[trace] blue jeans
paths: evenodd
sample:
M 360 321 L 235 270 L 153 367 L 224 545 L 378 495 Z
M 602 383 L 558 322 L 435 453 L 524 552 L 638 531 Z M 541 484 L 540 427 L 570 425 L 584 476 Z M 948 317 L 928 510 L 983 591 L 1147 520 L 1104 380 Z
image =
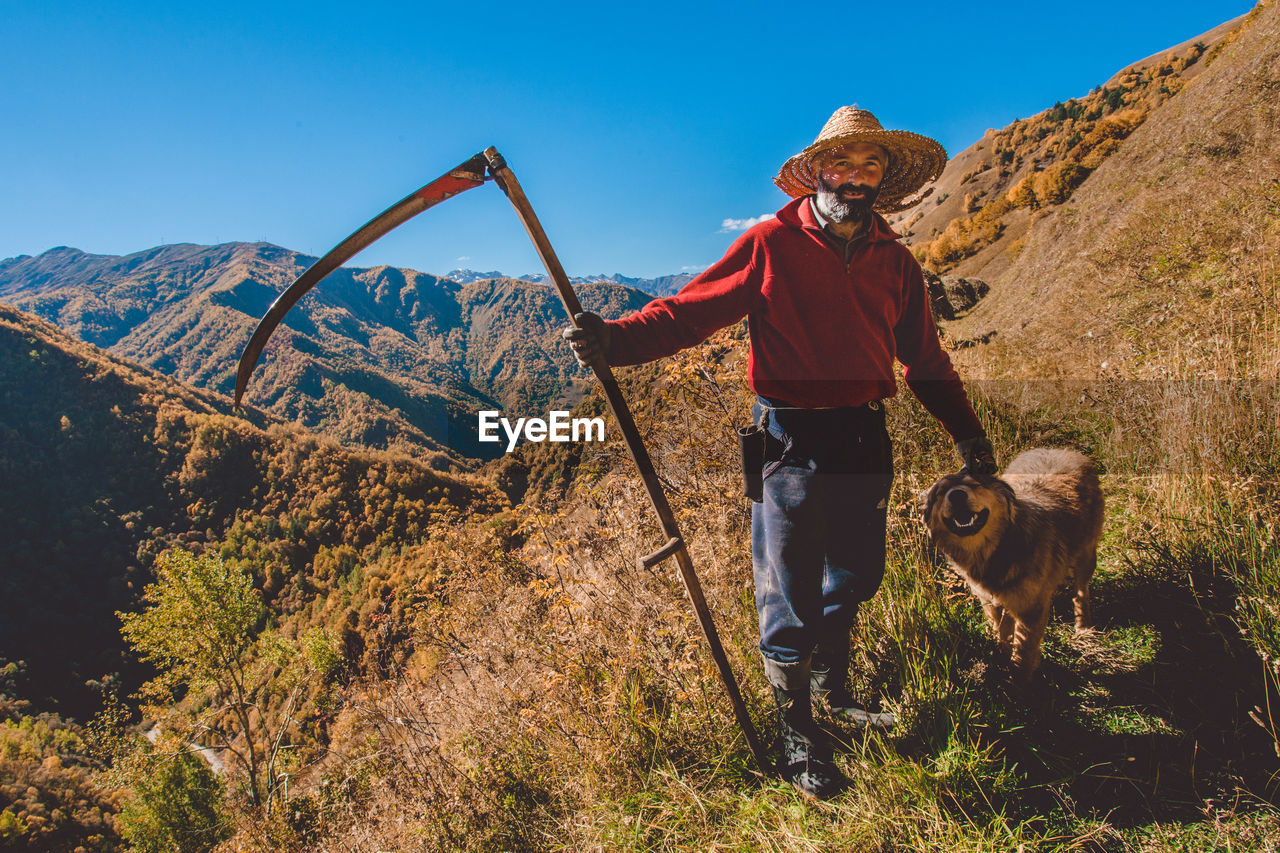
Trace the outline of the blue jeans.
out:
M 884 575 L 887 500 L 893 475 L 891 443 L 886 429 L 883 405 L 876 402 L 863 407 L 819 410 L 767 409 L 757 402 L 752 416 L 767 430 L 763 502 L 752 505 L 752 547 L 756 602 L 766 674 L 773 685 L 789 690 L 808 688 L 810 658 L 816 648 L 847 648 L 849 633 L 860 603 L 873 597 Z

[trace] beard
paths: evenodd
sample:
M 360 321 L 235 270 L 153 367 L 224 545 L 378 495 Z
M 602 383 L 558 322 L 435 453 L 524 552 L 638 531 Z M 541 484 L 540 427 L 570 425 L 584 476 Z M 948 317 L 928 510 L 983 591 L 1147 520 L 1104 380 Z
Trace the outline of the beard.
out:
M 832 186 L 819 175 L 817 179 L 816 201 L 819 211 L 830 221 L 841 224 L 863 220 L 869 213 L 878 195 L 879 187 L 873 187 L 848 183 Z M 846 197 L 845 194 L 859 191 L 865 193 L 860 197 Z

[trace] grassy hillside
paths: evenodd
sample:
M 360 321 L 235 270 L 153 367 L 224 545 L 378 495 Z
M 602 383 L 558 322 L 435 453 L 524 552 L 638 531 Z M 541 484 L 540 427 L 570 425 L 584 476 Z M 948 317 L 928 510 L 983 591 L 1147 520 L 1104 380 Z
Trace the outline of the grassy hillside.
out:
M 983 138 L 951 159 L 929 195 L 916 206 L 890 217 L 925 266 L 939 272 L 958 267 L 961 275 L 996 272 L 1004 255 L 1017 251 L 1035 213 L 1061 203 L 1160 105 L 1201 74 L 1239 29 L 1243 19 L 1236 19 L 1198 37 L 1126 68 L 1084 96 L 1058 102 L 1042 112 L 1002 129 L 989 129 Z
M 294 806 L 309 817 L 291 830 L 322 849 L 607 850 L 1275 850 L 1280 826 L 1276 805 L 1277 729 L 1266 711 L 1279 703 L 1274 584 L 1280 573 L 1274 494 L 1280 474 L 1276 425 L 1259 438 L 1260 463 L 1249 477 L 1199 456 L 1194 476 L 1236 491 L 1231 503 L 1200 488 L 1169 489 L 1114 451 L 1113 433 L 1138 430 L 1149 418 L 1182 418 L 1174 404 L 1155 412 L 1116 407 L 1088 417 L 1052 406 L 1031 409 L 984 395 L 978 407 L 1004 459 L 1027 446 L 1072 444 L 1100 461 L 1109 503 L 1107 532 L 1093 589 L 1098 631 L 1078 636 L 1069 627 L 1070 602 L 1062 596 L 1047 642 L 1043 673 L 1030 691 L 1011 690 L 995 666 L 979 608 L 928 545 L 916 510 L 916 493 L 957 462 L 942 432 L 909 397 L 890 407 L 898 475 L 891 501 L 889 573 L 884 588 L 860 616 L 855 649 L 858 693 L 899 712 L 902 723 L 889 735 L 866 735 L 832 723 L 853 788 L 828 804 L 807 803 L 781 781 L 756 778 L 672 567 L 639 570 L 633 560 L 662 539 L 618 441 L 589 450 L 568 497 L 519 506 L 503 516 L 436 528 L 431 541 L 360 569 L 366 584 L 390 584 L 404 652 L 384 677 L 357 680 L 331 726 L 329 748 L 296 781 Z M 759 670 L 750 582 L 748 513 L 739 496 L 731 428 L 745 408 L 742 340 L 724 335 L 663 365 L 624 376 L 752 711 L 767 738 L 772 736 L 771 700 Z M 1143 450 L 1165 466 L 1183 451 L 1149 433 Z M 1183 419 L 1189 441 L 1220 450 L 1230 442 Z M 242 836 L 270 833 L 269 820 Z M 322 610 L 342 606 L 331 592 Z
M 552 288 L 518 280 L 487 280 L 464 285 L 411 270 L 379 267 L 339 269 L 295 307 L 264 352 L 246 402 L 327 434 L 351 446 L 409 452 L 439 467 L 493 455 L 493 447 L 476 442 L 475 411 L 500 407 L 530 417 L 556 400 L 579 400 L 583 375 L 556 334 L 565 318 Z M 267 244 L 228 243 L 217 246 L 167 245 L 124 257 L 91 255 L 64 247 L 36 256 L 0 260 L 0 301 L 44 317 L 80 338 L 201 388 L 229 394 L 241 350 L 273 299 L 316 259 Z M 612 284 L 591 284 L 580 287 L 583 304 L 610 317 L 630 312 L 649 300 L 644 293 Z
M 1244 370 L 1239 376 L 1275 376 L 1277 281 L 1273 260 L 1280 246 L 1276 99 L 1272 82 L 1280 75 L 1275 5 L 1263 3 L 1237 24 L 1120 74 L 1101 89 L 994 133 L 953 160 L 941 184 L 961 178 L 948 201 L 905 213 L 915 250 L 927 264 L 988 281 L 991 295 L 948 332 L 956 338 L 990 337 L 990 347 L 961 356 L 970 370 L 993 376 L 1159 378 L 1173 375 L 1227 378 L 1228 365 Z M 972 215 L 951 207 L 961 192 L 974 194 Z
M 1276 377 L 1278 280 L 1274 260 L 1280 247 L 1280 190 L 1274 180 L 1280 172 L 1280 115 L 1273 83 L 1280 74 L 1280 12 L 1273 4 L 1259 7 L 1197 78 L 1159 108 L 1082 184 L 1067 204 L 1047 210 L 1027 235 L 1024 248 L 1003 272 L 989 277 L 993 293 L 965 324 L 1001 328 L 1003 339 L 992 359 L 1020 350 L 1021 362 L 1040 365 L 1051 356 L 1065 374 L 1089 376 L 1108 371 L 1123 377 L 1203 376 L 1221 378 Z

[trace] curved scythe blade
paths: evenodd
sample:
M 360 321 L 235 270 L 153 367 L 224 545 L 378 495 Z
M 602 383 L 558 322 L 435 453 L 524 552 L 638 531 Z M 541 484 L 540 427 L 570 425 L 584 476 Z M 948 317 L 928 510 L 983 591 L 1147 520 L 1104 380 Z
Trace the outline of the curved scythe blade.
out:
M 271 335 L 288 311 L 315 285 L 357 253 L 396 227 L 430 207 L 455 195 L 484 183 L 487 161 L 483 154 L 478 154 L 439 178 L 424 186 L 381 213 L 348 237 L 310 267 L 276 299 L 255 330 L 240 359 L 235 387 L 234 402 L 238 406 L 262 351 Z

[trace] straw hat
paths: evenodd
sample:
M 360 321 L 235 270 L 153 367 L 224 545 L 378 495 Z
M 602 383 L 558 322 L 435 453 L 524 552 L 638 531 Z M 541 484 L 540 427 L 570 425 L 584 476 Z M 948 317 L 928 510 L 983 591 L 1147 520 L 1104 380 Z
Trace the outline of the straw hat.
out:
M 816 192 L 817 184 L 813 162 L 816 156 L 828 150 L 854 142 L 876 143 L 888 151 L 890 160 L 873 209 L 881 213 L 889 213 L 907 209 L 929 193 L 914 197 L 920 189 L 940 176 L 948 158 L 943 146 L 933 139 L 907 131 L 886 131 L 871 112 L 847 105 L 837 110 L 826 123 L 813 143 L 784 163 L 774 181 L 776 185 L 793 198 Z

